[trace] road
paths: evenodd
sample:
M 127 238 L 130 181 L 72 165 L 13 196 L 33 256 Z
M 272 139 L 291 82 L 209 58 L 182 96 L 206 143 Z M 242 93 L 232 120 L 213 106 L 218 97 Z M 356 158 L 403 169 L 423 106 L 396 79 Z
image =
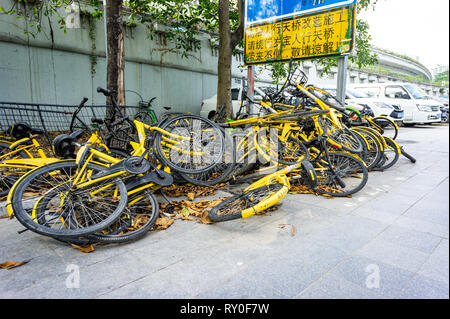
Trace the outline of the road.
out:
M 0 262 L 31 260 L 28 264 L 10 270 L 0 269 L 0 298 L 7 298 L 444 298 L 449 297 L 449 127 L 444 124 L 400 129 L 398 140 L 418 161 L 414 165 L 403 156 L 394 167 L 384 172 L 371 172 L 367 186 L 359 193 L 351 198 L 328 198 L 311 195 L 287 195 L 278 211 L 246 219 L 208 225 L 178 219 L 166 230 L 152 232 L 137 242 L 121 245 L 98 246 L 94 252 L 87 254 L 53 240 L 28 231 L 19 235 L 17 231 L 24 229 L 16 220 L 0 219 Z

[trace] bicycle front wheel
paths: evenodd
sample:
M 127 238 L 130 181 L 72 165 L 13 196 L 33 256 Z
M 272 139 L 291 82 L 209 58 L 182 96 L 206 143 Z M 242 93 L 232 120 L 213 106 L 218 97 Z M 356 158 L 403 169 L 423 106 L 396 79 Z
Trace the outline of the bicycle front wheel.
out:
M 275 183 L 253 189 L 240 194 L 238 194 L 227 199 L 211 209 L 208 216 L 213 221 L 218 222 L 236 219 L 243 217 L 246 217 L 246 213 L 250 211 L 250 215 L 260 212 L 272 206 L 282 199 L 288 193 L 288 186 L 281 183 Z
M 155 144 L 158 157 L 163 163 L 172 169 L 181 173 L 192 174 L 205 172 L 221 162 L 224 151 L 224 137 L 219 127 L 210 120 L 194 115 L 180 115 L 165 121 L 161 125 L 155 140 Z
M 322 194 L 326 194 L 338 197 L 346 197 L 356 193 L 362 189 L 366 185 L 368 178 L 368 171 L 366 165 L 357 157 L 353 155 L 340 152 L 329 152 L 328 157 L 325 155 L 316 160 L 312 163 L 316 172 L 318 184 L 316 191 Z
M 126 207 L 127 199 L 127 193 L 125 184 L 117 178 L 111 178 L 100 181 L 83 188 L 76 188 L 74 184 L 74 178 L 78 173 L 78 166 L 73 160 L 56 162 L 29 172 L 20 179 L 14 189 L 12 197 L 12 206 L 14 214 L 25 227 L 37 233 L 59 239 L 78 238 L 103 230 L 115 221 Z M 105 168 L 99 165 L 88 164 L 84 178 Z

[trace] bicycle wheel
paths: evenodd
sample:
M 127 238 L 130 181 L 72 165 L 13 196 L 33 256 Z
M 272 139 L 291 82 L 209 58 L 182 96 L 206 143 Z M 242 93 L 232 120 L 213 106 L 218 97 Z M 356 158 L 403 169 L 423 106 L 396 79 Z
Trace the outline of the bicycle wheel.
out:
M 205 172 L 213 167 L 221 161 L 224 151 L 224 138 L 219 127 L 209 120 L 195 115 L 180 115 L 165 121 L 159 128 L 166 132 L 158 132 L 155 139 L 156 152 L 159 159 L 166 165 L 172 169 L 181 173 L 193 174 Z
M 361 152 L 356 154 L 361 160 L 367 164 L 366 161 L 368 157 L 369 148 L 369 144 L 366 140 L 362 134 L 356 131 L 352 131 L 354 132 L 356 137 L 361 141 L 362 146 L 362 150 Z
M 255 212 L 259 212 L 272 206 L 284 197 L 288 191 L 288 187 L 286 185 L 279 183 L 275 183 L 247 191 L 241 194 L 238 194 L 227 199 L 212 208 L 208 215 L 212 221 L 219 222 L 241 218 L 245 212 L 249 210 Z
M 383 147 L 376 136 L 372 132 L 365 130 L 361 130 L 357 127 L 351 129 L 358 133 L 364 138 L 367 143 L 368 147 L 367 154 L 366 158 L 363 160 L 367 166 L 369 170 L 373 169 L 380 161 L 383 155 L 383 150 L 382 152 Z
M 401 152 L 400 148 L 396 142 L 392 139 L 384 136 L 384 139 L 386 143 L 386 146 L 383 153 L 384 160 L 382 164 L 375 167 L 374 170 L 384 170 L 389 168 L 393 166 L 398 160 Z
M 37 233 L 56 238 L 76 238 L 88 235 L 105 229 L 119 217 L 126 206 L 127 200 L 126 185 L 117 178 L 110 178 L 92 184 L 87 187 L 77 189 L 73 184 L 78 166 L 74 160 L 57 162 L 41 167 L 29 172 L 18 181 L 14 189 L 12 197 L 12 206 L 14 214 L 25 227 Z M 93 174 L 104 169 L 101 165 L 87 164 L 86 174 Z
M 309 159 L 309 155 L 308 150 L 305 145 L 301 143 L 299 139 L 297 139 L 292 136 L 283 139 L 280 135 L 279 129 L 267 127 L 258 132 L 257 140 L 257 147 L 258 151 L 268 156 L 273 162 L 289 165 L 293 164 L 302 159 L 307 160 Z
M 389 138 L 393 140 L 397 137 L 398 133 L 398 127 L 395 123 L 395 122 L 388 118 L 386 117 L 380 116 L 372 119 L 372 122 L 376 125 L 372 125 L 371 127 L 376 129 L 380 134 Z
M 341 128 L 337 127 L 328 117 L 324 117 L 323 124 L 326 129 L 327 137 L 332 143 L 330 144 L 337 144 L 340 149 L 353 153 L 358 153 L 362 152 L 363 148 L 362 144 L 356 134 L 342 124 Z
M 88 235 L 87 238 L 95 242 L 110 243 L 122 243 L 136 240 L 144 236 L 154 225 L 159 215 L 159 205 L 154 195 L 149 190 L 143 190 L 145 191 L 128 196 L 128 203 L 120 217 L 114 222 L 106 228 L 101 231 L 91 235 Z
M 221 183 L 227 181 L 233 171 L 234 167 L 235 156 L 235 152 L 233 144 L 233 137 L 224 130 L 220 128 L 224 136 L 225 146 L 223 155 L 221 161 L 216 165 L 210 169 L 204 172 L 193 174 L 180 173 L 181 177 L 186 181 L 193 184 L 202 186 L 203 185 L 213 185 Z
M 322 194 L 326 194 L 338 197 L 346 197 L 356 193 L 362 189 L 366 185 L 368 178 L 368 171 L 366 165 L 358 158 L 350 154 L 339 152 L 329 152 L 328 158 L 324 155 L 312 162 L 317 175 L 318 185 L 316 191 Z

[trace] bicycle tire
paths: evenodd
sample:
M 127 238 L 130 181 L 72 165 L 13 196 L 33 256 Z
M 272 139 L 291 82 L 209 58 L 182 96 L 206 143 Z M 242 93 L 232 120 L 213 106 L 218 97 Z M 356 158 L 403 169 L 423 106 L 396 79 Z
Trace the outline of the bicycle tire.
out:
M 364 161 L 367 166 L 369 170 L 373 169 L 380 161 L 383 155 L 382 146 L 378 138 L 370 131 L 365 130 L 361 130 L 357 127 L 351 129 L 357 132 L 358 132 L 364 136 L 367 143 L 368 143 L 369 147 L 367 155 Z
M 192 174 L 205 172 L 215 166 L 221 161 L 224 151 L 224 138 L 219 127 L 211 121 L 199 116 L 186 114 L 173 117 L 167 120 L 160 125 L 160 129 L 164 130 L 176 135 L 183 134 L 184 139 L 179 139 L 174 142 L 179 144 L 170 148 L 170 143 L 164 142 L 164 133 L 158 132 L 155 139 L 156 154 L 161 162 L 168 166 L 172 169 L 181 173 Z M 187 150 L 203 155 L 200 157 L 182 154 Z M 169 147 L 163 149 L 166 144 Z M 205 145 L 208 147 L 205 152 Z M 206 151 L 212 151 L 212 154 Z
M 128 197 L 128 204 L 119 218 L 109 226 L 101 231 L 87 236 L 91 241 L 105 243 L 123 243 L 137 240 L 147 234 L 151 228 L 155 225 L 156 221 L 159 216 L 159 205 L 153 193 L 147 190 L 143 191 Z M 136 202 L 137 203 L 132 203 L 138 196 L 144 196 L 147 198 L 143 201 Z M 133 228 L 140 223 L 144 223 L 138 228 Z M 150 213 L 145 213 L 147 211 Z
M 384 149 L 383 156 L 385 159 L 381 165 L 378 165 L 372 170 L 383 171 L 391 167 L 396 164 L 400 156 L 401 152 L 401 151 L 397 143 L 392 139 L 384 136 L 384 137 L 386 144 L 386 148 Z
M 256 205 L 269 198 L 277 195 L 279 191 L 285 191 L 284 195 L 288 192 L 288 187 L 281 183 L 275 183 L 267 185 L 235 195 L 223 201 L 211 209 L 208 215 L 211 220 L 215 222 L 221 222 L 241 218 L 244 210 L 251 209 L 255 209 Z M 239 207 L 234 208 L 233 203 L 239 204 Z M 277 198 L 277 201 L 281 200 L 284 196 Z M 264 208 L 265 210 L 273 205 L 273 204 Z
M 372 121 L 381 128 L 380 132 L 379 128 L 375 128 L 381 135 L 386 136 L 392 139 L 393 140 L 395 140 L 398 134 L 398 127 L 393 120 L 383 116 L 373 117 Z M 392 134 L 388 134 L 389 132 L 388 133 L 389 130 L 393 130 Z
M 354 133 L 349 129 L 342 124 L 343 128 L 336 128 L 332 121 L 327 117 L 325 117 L 325 122 L 327 134 L 327 138 L 337 145 L 341 150 L 356 154 L 362 152 L 363 148 L 362 144 L 358 137 L 356 137 Z
M 44 208 L 50 203 L 51 199 L 58 196 L 63 191 L 59 191 L 66 185 L 65 190 L 70 184 L 67 180 L 63 180 L 62 174 L 67 174 L 68 170 L 76 169 L 78 166 L 72 159 L 65 161 L 61 161 L 37 168 L 29 172 L 18 181 L 12 196 L 12 206 L 14 214 L 21 224 L 30 230 L 39 234 L 59 239 L 83 237 L 105 229 L 117 219 L 125 208 L 127 201 L 127 193 L 125 184 L 119 178 L 113 178 L 106 181 L 115 185 L 120 198 L 115 206 L 114 210 L 103 219 L 98 222 L 92 219 L 93 225 L 87 225 L 78 229 L 58 228 L 60 229 L 51 228 L 48 220 L 46 220 L 44 214 Z M 33 207 L 37 213 L 35 217 L 30 216 L 31 208 L 24 208 L 23 203 L 24 193 L 34 180 L 39 183 L 38 177 L 41 177 L 41 181 L 48 182 L 51 177 L 59 186 L 53 187 L 42 195 L 38 194 L 39 203 L 35 203 Z M 69 224 L 71 221 L 80 225 L 74 216 L 74 212 L 69 212 L 67 216 L 61 216 L 67 212 L 63 210 L 55 213 L 57 215 Z M 88 164 L 88 169 L 93 171 L 105 169 L 104 167 L 96 164 Z M 109 200 L 106 197 L 101 205 L 103 205 L 103 209 L 112 203 L 105 203 Z M 65 172 L 59 175 L 59 181 L 56 177 L 58 171 Z M 90 202 L 99 205 L 99 199 Z M 70 197 L 77 194 L 73 192 L 69 192 Z M 29 196 L 26 201 L 31 201 Z M 94 217 L 99 218 L 99 213 Z M 82 196 L 81 191 L 77 195 Z M 104 216 L 105 211 L 101 212 Z M 70 222 L 68 218 L 71 218 Z
M 319 193 L 324 194 L 331 195 L 335 197 L 346 197 L 354 194 L 360 191 L 366 185 L 368 178 L 368 171 L 366 165 L 357 157 L 351 154 L 340 152 L 329 152 L 329 160 L 322 158 L 312 162 L 316 172 L 318 183 L 319 184 L 315 190 Z M 351 176 L 356 173 L 362 174 L 362 176 L 358 176 L 354 179 L 356 184 L 352 184 L 350 189 L 343 190 L 341 185 L 339 184 L 338 177 L 344 182 L 346 187 L 349 185 L 350 179 L 343 179 L 347 177 L 353 177 Z M 332 176 L 331 172 L 327 165 L 331 162 L 332 165 L 335 172 Z M 339 165 L 345 164 L 345 161 L 350 164 L 344 171 Z M 322 163 L 318 163 L 320 159 Z M 356 183 L 358 179 L 360 182 Z
M 265 155 L 270 158 L 273 162 L 288 165 L 298 162 L 303 156 L 303 160 L 309 160 L 309 153 L 307 148 L 300 140 L 290 136 L 284 141 L 279 138 L 278 134 L 270 134 L 266 135 L 258 133 L 257 140 L 257 150 Z M 268 141 L 267 136 L 270 136 Z M 277 129 L 274 130 L 278 131 Z

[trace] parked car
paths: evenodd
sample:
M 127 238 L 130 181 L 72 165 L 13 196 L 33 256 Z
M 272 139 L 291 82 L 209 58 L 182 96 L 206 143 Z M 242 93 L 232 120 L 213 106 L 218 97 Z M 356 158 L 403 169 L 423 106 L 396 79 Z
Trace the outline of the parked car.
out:
M 400 121 L 403 117 L 403 110 L 395 107 L 385 102 L 378 98 L 370 97 L 365 93 L 350 89 L 346 89 L 346 93 L 345 100 L 346 104 L 360 110 L 365 106 L 370 112 L 371 110 L 374 116 L 385 116 L 390 118 L 395 121 Z M 324 89 L 333 95 L 336 96 L 336 89 Z
M 217 94 L 202 101 L 200 115 L 209 119 L 210 119 L 214 116 L 216 112 L 217 98 Z M 240 87 L 232 87 L 231 92 L 233 112 L 233 116 L 236 116 L 241 106 L 242 92 L 242 86 Z M 258 101 L 262 100 L 268 90 L 273 89 L 273 88 L 268 86 L 266 87 L 255 87 L 253 99 L 254 101 Z M 258 104 L 255 104 L 255 112 L 262 115 L 265 114 L 264 112 Z
M 403 123 L 406 125 L 412 125 L 422 123 L 430 124 L 435 123 L 439 123 L 441 120 L 441 113 L 439 105 L 437 102 L 426 98 L 427 94 L 416 85 L 411 83 L 377 83 L 365 84 L 363 83 L 352 85 L 351 89 L 364 93 L 371 97 L 377 98 L 381 101 L 385 102 L 404 111 Z

